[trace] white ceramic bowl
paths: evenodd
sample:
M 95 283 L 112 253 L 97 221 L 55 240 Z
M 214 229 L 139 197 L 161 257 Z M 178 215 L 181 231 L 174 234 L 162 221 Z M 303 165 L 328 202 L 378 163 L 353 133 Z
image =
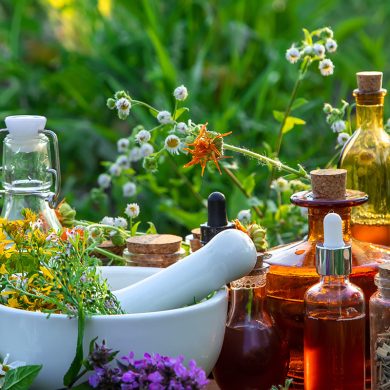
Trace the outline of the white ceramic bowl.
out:
M 89 342 L 98 335 L 100 343 L 104 338 L 108 347 L 120 351 L 118 357 L 124 356 L 133 350 L 139 359 L 146 352 L 173 356 L 184 355 L 187 361 L 192 358 L 209 373 L 213 367 L 221 350 L 224 334 L 227 309 L 227 291 L 223 287 L 211 299 L 192 306 L 171 310 L 150 313 L 109 316 L 95 316 L 87 320 L 84 339 L 84 352 L 88 351 Z M 62 379 L 74 358 L 77 338 L 77 320 L 58 314 L 52 315 L 49 319 L 45 314 L 10 308 L 0 305 L 0 355 L 4 356 L 9 352 L 11 361 L 17 360 L 32 364 L 43 364 L 42 370 L 35 382 L 33 389 L 56 389 L 62 387 Z M 102 267 L 102 275 L 106 278 L 112 290 L 116 290 L 136 282 L 160 270 L 155 268 L 129 267 Z

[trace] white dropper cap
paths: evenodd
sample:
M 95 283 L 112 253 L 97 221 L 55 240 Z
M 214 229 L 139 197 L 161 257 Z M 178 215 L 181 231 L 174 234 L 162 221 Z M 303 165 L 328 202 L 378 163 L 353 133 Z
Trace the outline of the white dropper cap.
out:
M 5 123 L 8 131 L 11 138 L 19 141 L 33 138 L 37 138 L 39 130 L 44 130 L 46 123 L 47 119 L 43 116 L 27 115 L 17 115 L 15 116 L 9 116 L 5 118 Z
M 324 221 L 324 242 L 323 247 L 329 249 L 334 249 L 341 248 L 345 246 L 345 244 L 343 240 L 342 221 L 341 217 L 335 213 L 330 213 L 325 216 Z

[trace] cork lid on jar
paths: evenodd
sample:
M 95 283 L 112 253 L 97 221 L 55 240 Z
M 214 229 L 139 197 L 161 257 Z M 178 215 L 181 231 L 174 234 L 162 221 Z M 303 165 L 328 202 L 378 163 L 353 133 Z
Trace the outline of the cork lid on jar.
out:
M 383 73 L 378 71 L 364 71 L 356 73 L 358 89 L 360 93 L 373 93 L 378 92 L 382 89 L 382 85 Z
M 176 252 L 180 250 L 182 239 L 180 236 L 173 235 L 167 234 L 146 234 L 146 235 L 130 237 L 126 241 L 127 248 L 129 252 L 133 253 L 144 254 L 171 254 Z
M 333 207 L 346 207 L 355 206 L 363 203 L 368 200 L 368 196 L 363 192 L 346 189 L 347 170 L 343 169 L 318 169 L 310 172 L 312 187 L 312 191 L 303 191 L 292 195 L 291 202 L 297 205 L 305 207 L 322 207 L 326 206 Z
M 379 277 L 387 279 L 390 279 L 390 263 L 386 262 L 387 263 L 383 263 L 378 266 L 379 273 Z

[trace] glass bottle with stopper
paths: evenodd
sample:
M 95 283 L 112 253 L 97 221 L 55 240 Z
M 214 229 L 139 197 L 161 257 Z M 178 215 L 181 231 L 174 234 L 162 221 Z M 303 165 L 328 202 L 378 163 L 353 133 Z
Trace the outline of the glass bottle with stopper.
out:
M 356 115 L 357 129 L 343 149 L 340 158 L 340 167 L 348 171 L 347 188 L 363 191 L 368 194 L 369 198 L 368 202 L 352 211 L 352 234 L 357 239 L 378 244 L 390 246 L 390 137 L 383 128 L 383 112 L 384 98 L 387 92 L 382 86 L 382 72 L 358 72 L 357 76 L 358 88 L 353 91 L 356 101 Z
M 24 219 L 22 212 L 25 208 L 35 212 L 42 223 L 43 230 L 53 229 L 58 230 L 61 226 L 53 209 L 58 198 L 60 190 L 60 168 L 58 142 L 56 135 L 53 131 L 45 129 L 46 118 L 42 116 L 18 115 L 5 118 L 6 129 L 1 130 L 8 133 L 3 142 L 3 155 L 2 174 L 4 202 L 1 217 L 11 220 Z M 52 137 L 54 154 L 54 165 L 51 159 L 50 143 L 48 137 Z M 54 192 L 51 190 L 54 183 Z
M 291 200 L 295 205 L 308 208 L 308 236 L 303 240 L 274 248 L 267 252 L 272 256 L 266 261 L 271 265 L 267 280 L 267 302 L 271 313 L 274 317 L 279 328 L 286 333 L 289 343 L 290 353 L 289 376 L 294 379 L 294 389 L 302 389 L 304 369 L 303 361 L 304 293 L 309 287 L 318 282 L 318 277 L 315 260 L 316 246 L 319 242 L 323 242 L 323 219 L 331 211 L 339 214 L 342 220 L 343 238 L 344 242 L 352 244 L 352 272 L 349 280 L 363 289 L 368 306 L 368 300 L 375 290 L 374 278 L 380 263 L 386 260 L 390 260 L 390 250 L 370 243 L 359 241 L 351 237 L 351 209 L 366 202 L 368 198 L 366 194 L 358 191 L 346 190 L 346 170 L 339 170 L 330 169 L 311 171 L 312 191 L 304 191 L 292 195 Z M 367 379 L 370 372 L 369 334 L 367 325 L 366 342 L 366 359 Z
M 332 389 L 353 390 L 365 390 L 365 302 L 362 290 L 350 282 L 349 278 L 352 268 L 352 252 L 350 244 L 345 244 L 343 240 L 342 221 L 339 215 L 334 213 L 328 213 L 324 219 L 324 243 L 316 245 L 316 266 L 317 272 L 320 276 L 320 282 L 309 288 L 304 297 L 305 309 L 304 336 L 304 390 L 327 390 Z

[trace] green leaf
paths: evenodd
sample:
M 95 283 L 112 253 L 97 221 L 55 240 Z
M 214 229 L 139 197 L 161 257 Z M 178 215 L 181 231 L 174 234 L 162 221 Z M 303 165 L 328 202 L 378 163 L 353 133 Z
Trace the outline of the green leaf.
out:
M 243 188 L 244 188 L 249 195 L 251 197 L 254 190 L 256 184 L 255 179 L 255 173 L 252 173 L 252 174 L 246 177 L 242 183 Z
M 158 111 L 153 109 L 149 109 L 149 111 L 153 117 L 157 118 L 158 112 Z
M 85 315 L 82 304 L 79 302 L 78 309 L 78 335 L 76 349 L 76 354 L 72 362 L 70 367 L 64 376 L 63 380 L 64 386 L 69 386 L 73 384 L 76 379 L 79 372 L 82 366 L 83 362 L 83 342 L 85 323 Z
M 273 110 L 273 115 L 276 120 L 281 123 L 283 120 L 285 114 L 283 112 L 275 110 Z
M 292 111 L 304 105 L 308 102 L 306 99 L 302 98 L 296 98 L 294 102 L 291 109 Z
M 186 107 L 182 107 L 182 108 L 177 109 L 174 117 L 175 120 L 179 119 L 182 114 L 184 114 L 184 113 L 189 111 L 190 110 Z
M 283 133 L 286 133 L 294 128 L 295 125 L 304 125 L 306 122 L 302 119 L 296 117 L 289 116 L 286 120 L 282 130 Z
M 149 227 L 146 232 L 146 234 L 157 234 L 157 230 L 153 222 L 147 222 L 149 226 Z
M 308 45 L 312 45 L 313 41 L 312 43 L 312 37 L 310 33 L 307 29 L 303 28 L 304 35 L 305 37 L 305 41 Z
M 4 382 L 3 386 L 3 390 L 28 390 L 39 373 L 43 365 L 26 365 L 28 366 L 23 366 L 10 370 L 6 373 Z
M 131 232 L 132 237 L 133 236 L 136 235 L 138 228 L 139 224 L 140 226 L 141 221 L 136 222 L 132 227 Z

